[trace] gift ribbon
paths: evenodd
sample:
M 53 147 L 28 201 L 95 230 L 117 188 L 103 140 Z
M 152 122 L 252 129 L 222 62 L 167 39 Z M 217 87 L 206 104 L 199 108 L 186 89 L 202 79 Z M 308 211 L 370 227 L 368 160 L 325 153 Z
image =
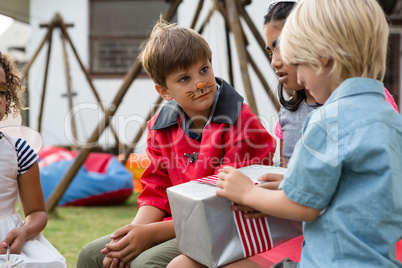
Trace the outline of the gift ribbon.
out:
M 254 255 L 268 250 L 273 247 L 269 225 L 267 217 L 263 218 L 246 218 L 245 214 L 250 213 L 243 211 L 233 211 L 234 220 L 242 246 L 244 257 L 246 258 Z M 217 175 L 213 175 L 194 180 L 196 181 L 209 184 L 216 185 L 217 181 L 219 180 Z M 258 184 L 258 182 L 254 182 L 254 184 Z

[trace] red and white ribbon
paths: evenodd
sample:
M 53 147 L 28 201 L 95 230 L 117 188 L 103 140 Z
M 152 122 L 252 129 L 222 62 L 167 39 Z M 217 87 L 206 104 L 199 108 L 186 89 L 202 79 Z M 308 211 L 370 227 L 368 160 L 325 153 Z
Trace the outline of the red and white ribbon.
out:
M 273 243 L 271 239 L 271 235 L 269 225 L 267 218 L 247 218 L 246 219 L 244 215 L 248 212 L 240 211 L 233 211 L 234 218 L 240 240 L 242 241 L 243 251 L 245 257 L 249 257 L 254 255 L 268 250 L 273 247 Z
M 218 180 L 219 180 L 218 175 L 210 175 L 212 176 L 202 177 L 204 178 L 195 179 L 195 181 L 208 184 L 216 185 Z M 258 183 L 253 181 L 253 182 L 256 186 Z
M 241 211 L 233 211 L 233 216 L 236 227 L 238 232 L 239 238 L 242 243 L 242 246 L 245 259 L 246 258 L 254 255 L 268 250 L 273 247 L 273 242 L 271 236 L 268 220 L 267 218 L 246 218 L 245 215 L 249 212 Z M 217 181 L 219 180 L 217 175 L 214 175 L 194 180 L 196 181 L 209 184 L 216 185 Z M 253 183 L 258 184 L 258 181 Z
M 217 185 L 216 184 L 219 179 L 217 175 L 213 175 L 209 176 L 194 180 L 202 183 Z

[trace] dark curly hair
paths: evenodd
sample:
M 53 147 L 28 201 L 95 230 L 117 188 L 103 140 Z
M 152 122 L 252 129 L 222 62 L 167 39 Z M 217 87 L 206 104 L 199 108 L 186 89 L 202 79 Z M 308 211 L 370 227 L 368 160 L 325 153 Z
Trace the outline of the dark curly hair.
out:
M 24 92 L 25 88 L 23 78 L 20 71 L 17 68 L 14 59 L 10 56 L 4 53 L 0 52 L 0 67 L 2 67 L 5 73 L 6 82 L 7 86 L 6 99 L 6 106 L 5 115 L 3 119 L 6 118 L 11 113 L 15 118 L 24 107 L 21 102 L 20 97 L 23 92 Z

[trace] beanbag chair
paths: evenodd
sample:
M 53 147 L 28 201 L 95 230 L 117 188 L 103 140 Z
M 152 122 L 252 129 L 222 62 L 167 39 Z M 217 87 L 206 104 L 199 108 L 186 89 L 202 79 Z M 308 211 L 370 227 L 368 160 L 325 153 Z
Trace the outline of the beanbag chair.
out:
M 90 153 L 83 165 L 79 169 L 77 173 L 57 204 L 60 206 L 93 206 L 116 205 L 124 203 L 130 197 L 133 192 L 133 188 L 132 173 L 120 163 L 114 155 L 103 153 Z M 46 200 L 50 195 L 72 165 L 78 153 L 61 148 L 55 147 L 45 147 L 38 153 L 41 181 L 44 194 Z
M 142 187 L 140 179 L 143 173 L 150 163 L 150 160 L 147 154 L 131 153 L 128 158 L 126 162 L 125 167 L 133 174 L 133 178 L 134 192 L 138 193 L 142 191 Z M 122 154 L 118 156 L 118 160 L 121 162 L 123 160 L 124 156 Z

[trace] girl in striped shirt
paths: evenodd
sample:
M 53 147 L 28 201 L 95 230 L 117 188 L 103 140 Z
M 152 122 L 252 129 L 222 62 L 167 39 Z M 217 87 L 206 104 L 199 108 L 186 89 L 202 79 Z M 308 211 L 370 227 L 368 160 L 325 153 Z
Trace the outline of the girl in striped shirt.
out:
M 7 135 L 7 128 L 0 129 L 0 201 L 1 205 L 0 214 L 0 265 L 12 266 L 14 262 L 22 262 L 22 267 L 66 267 L 65 259 L 46 239 L 41 233 L 47 223 L 48 218 L 43 194 L 41 186 L 39 169 L 37 160 L 38 156 L 25 140 Z M 0 52 L 0 121 L 10 115 L 15 117 L 23 107 L 19 97 L 25 88 L 13 61 L 6 55 Z M 19 195 L 26 221 L 22 220 L 17 211 L 16 204 Z

